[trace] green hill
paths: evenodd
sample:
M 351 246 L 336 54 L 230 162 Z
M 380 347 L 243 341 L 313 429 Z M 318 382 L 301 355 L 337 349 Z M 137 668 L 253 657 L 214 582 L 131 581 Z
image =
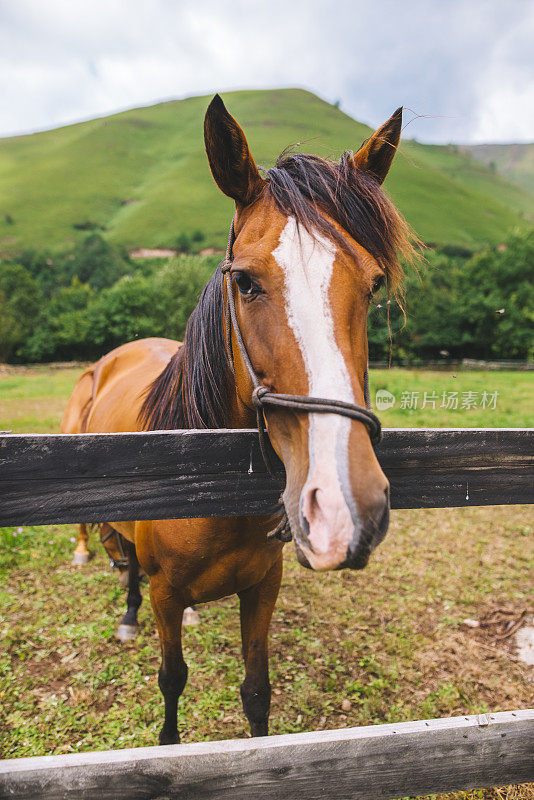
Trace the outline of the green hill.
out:
M 511 144 L 498 144 L 464 145 L 460 147 L 461 151 L 469 154 L 479 161 L 530 192 L 534 193 L 534 143 L 515 143 Z
M 206 245 L 223 247 L 232 211 L 232 202 L 222 196 L 213 183 L 204 153 L 202 122 L 209 97 L 196 97 L 141 108 L 46 132 L 0 140 L 0 253 L 13 254 L 30 247 L 55 250 L 69 246 L 92 225 L 102 227 L 111 241 L 131 247 L 171 247 L 180 233 L 203 230 Z M 431 146 L 405 140 L 385 186 L 420 236 L 427 242 L 475 245 L 490 241 L 500 241 L 512 227 L 526 227 L 534 209 L 534 196 L 453 147 Z M 223 95 L 229 109 L 243 125 L 257 162 L 268 167 L 286 146 L 300 142 L 304 151 L 335 157 L 345 148 L 357 149 L 371 130 L 305 90 L 290 89 L 266 91 L 241 91 Z

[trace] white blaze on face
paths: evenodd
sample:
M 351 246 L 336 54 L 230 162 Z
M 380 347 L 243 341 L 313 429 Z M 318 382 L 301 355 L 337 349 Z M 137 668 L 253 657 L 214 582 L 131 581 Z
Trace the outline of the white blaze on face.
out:
M 331 241 L 317 234 L 312 237 L 303 227 L 297 228 L 295 217 L 289 217 L 280 237 L 279 244 L 272 254 L 283 272 L 285 280 L 285 302 L 288 321 L 302 353 L 308 379 L 310 396 L 355 402 L 349 372 L 335 338 L 330 292 L 336 249 Z M 301 512 L 308 522 L 310 543 L 314 552 L 303 546 L 310 564 L 316 569 L 329 569 L 338 565 L 344 560 L 353 535 L 357 513 L 350 489 L 348 459 L 350 420 L 338 414 L 309 414 L 309 471 L 301 496 Z

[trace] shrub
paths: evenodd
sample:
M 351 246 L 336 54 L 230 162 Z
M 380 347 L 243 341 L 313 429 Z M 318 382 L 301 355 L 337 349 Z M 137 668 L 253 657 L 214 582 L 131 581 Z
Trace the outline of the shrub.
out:
M 77 244 L 71 258 L 67 257 L 63 258 L 63 271 L 65 282 L 69 284 L 75 276 L 83 283 L 87 283 L 93 288 L 98 290 L 112 285 L 130 270 L 131 266 L 127 252 L 114 247 L 100 233 L 91 233 Z
M 189 253 L 191 248 L 191 243 L 189 238 L 186 233 L 181 233 L 176 240 L 176 248 L 182 253 Z

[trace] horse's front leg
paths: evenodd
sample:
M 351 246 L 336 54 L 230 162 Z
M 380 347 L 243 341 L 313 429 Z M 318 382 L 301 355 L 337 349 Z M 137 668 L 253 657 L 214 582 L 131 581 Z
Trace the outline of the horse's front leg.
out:
M 159 686 L 164 698 L 165 706 L 165 717 L 164 724 L 159 737 L 159 741 L 161 745 L 180 743 L 177 727 L 177 711 L 178 701 L 186 685 L 188 670 L 182 652 L 181 632 L 184 604 L 177 596 L 175 590 L 167 581 L 160 571 L 156 574 L 150 577 L 150 596 L 158 630 L 162 654 L 162 661 L 159 673 Z
M 245 663 L 245 678 L 241 686 L 241 695 L 245 714 L 249 720 L 252 736 L 267 736 L 271 696 L 271 690 L 268 671 L 268 632 L 282 577 L 282 555 L 266 574 L 262 581 L 249 589 L 239 593 L 243 658 Z

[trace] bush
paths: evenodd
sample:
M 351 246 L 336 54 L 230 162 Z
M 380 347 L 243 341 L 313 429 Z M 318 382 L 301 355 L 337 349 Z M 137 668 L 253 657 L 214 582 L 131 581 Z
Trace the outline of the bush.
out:
M 450 244 L 446 244 L 438 248 L 438 252 L 450 258 L 459 258 L 464 259 L 472 257 L 474 253 L 472 249 L 466 247 L 461 245 Z
M 189 253 L 191 248 L 191 241 L 186 233 L 181 233 L 176 240 L 176 247 L 180 253 Z
M 86 231 L 91 230 L 104 230 L 105 227 L 89 220 L 77 223 L 74 223 L 72 227 L 76 230 Z
M 217 258 L 205 258 L 181 255 L 171 260 L 157 272 L 154 278 L 154 289 L 158 314 L 166 320 L 165 335 L 171 338 L 182 339 L 188 319 L 197 304 L 202 289 L 211 276 L 217 262 Z

